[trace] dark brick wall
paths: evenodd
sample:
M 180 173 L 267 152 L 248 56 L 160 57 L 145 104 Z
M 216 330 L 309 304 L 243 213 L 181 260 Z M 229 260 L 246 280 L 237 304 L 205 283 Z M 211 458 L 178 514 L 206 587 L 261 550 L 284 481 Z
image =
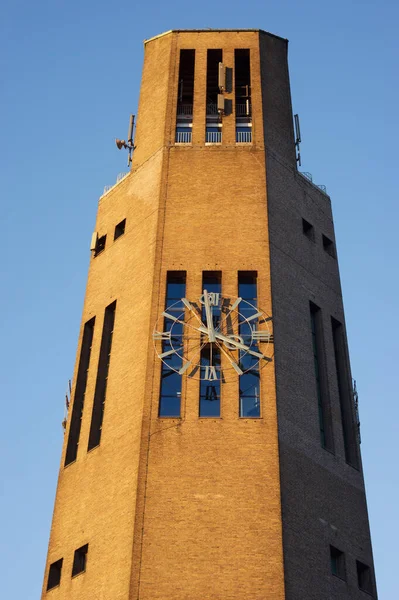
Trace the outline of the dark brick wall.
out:
M 366 500 L 362 472 L 346 464 L 331 326 L 331 316 L 345 324 L 337 258 L 332 257 L 323 249 L 322 234 L 335 241 L 330 199 L 297 172 L 295 164 L 291 106 L 286 58 L 286 46 L 283 40 L 262 36 L 261 47 L 268 56 L 261 55 L 265 138 L 273 314 L 274 321 L 275 357 L 282 504 L 283 536 L 286 600 L 339 600 L 364 598 L 365 594 L 357 586 L 356 559 L 373 566 Z M 325 351 L 334 443 L 334 454 L 321 447 L 309 311 L 310 300 L 322 309 Z M 330 544 L 345 552 L 347 577 L 346 583 L 331 574 L 329 548 Z M 305 236 L 302 229 L 302 217 L 314 226 L 315 242 Z M 267 98 L 271 92 L 276 95 L 274 99 Z

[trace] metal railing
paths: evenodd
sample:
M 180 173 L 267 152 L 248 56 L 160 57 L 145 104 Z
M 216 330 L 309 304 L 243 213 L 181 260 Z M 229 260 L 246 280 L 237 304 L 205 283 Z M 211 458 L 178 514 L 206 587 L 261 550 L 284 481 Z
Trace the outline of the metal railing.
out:
M 319 188 L 321 191 L 327 195 L 327 189 L 325 185 L 319 185 L 314 183 L 313 180 L 312 174 L 308 172 L 298 172 L 315 186 Z
M 178 143 L 191 143 L 192 139 L 192 133 L 191 131 L 189 132 L 176 132 L 176 137 L 175 142 Z
M 236 134 L 236 142 L 239 143 L 251 143 L 252 141 L 252 133 L 251 131 L 247 132 L 243 132 L 237 131 Z
M 221 143 L 222 141 L 222 133 L 221 131 L 219 132 L 206 132 L 206 142 L 209 143 Z
M 116 183 L 114 184 L 104 186 L 104 189 L 103 194 L 107 193 L 108 191 L 114 187 L 121 181 L 130 173 L 128 172 L 122 172 L 124 173 L 119 173 L 117 176 Z
M 177 115 L 192 115 L 193 113 L 193 105 L 191 104 L 178 104 L 177 109 Z
M 250 116 L 252 112 L 252 108 L 250 103 L 237 103 L 236 106 L 236 116 Z

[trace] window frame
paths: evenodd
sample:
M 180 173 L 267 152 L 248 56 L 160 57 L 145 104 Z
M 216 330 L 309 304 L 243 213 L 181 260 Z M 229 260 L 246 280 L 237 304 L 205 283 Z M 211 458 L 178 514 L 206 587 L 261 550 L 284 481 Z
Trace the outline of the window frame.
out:
M 330 543 L 330 569 L 333 576 L 337 577 L 343 581 L 347 581 L 346 564 L 346 560 L 345 553 L 334 546 Z M 336 572 L 334 572 L 333 565 L 333 561 L 335 561 L 336 568 Z
M 89 545 L 87 542 L 86 544 L 82 546 L 74 551 L 74 556 L 71 575 L 72 578 L 86 572 L 87 564 L 88 549 Z M 83 568 L 80 568 L 79 562 L 83 557 Z M 81 570 L 75 570 L 79 568 Z

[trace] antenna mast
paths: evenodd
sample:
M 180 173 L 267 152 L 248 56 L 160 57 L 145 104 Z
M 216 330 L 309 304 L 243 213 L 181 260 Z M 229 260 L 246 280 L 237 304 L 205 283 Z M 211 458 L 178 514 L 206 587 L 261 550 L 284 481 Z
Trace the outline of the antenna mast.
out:
M 121 140 L 117 138 L 115 140 L 116 145 L 118 149 L 128 149 L 128 167 L 130 167 L 132 160 L 132 154 L 135 148 L 134 143 L 134 135 L 133 137 L 135 119 L 135 115 L 131 114 L 130 116 L 128 133 L 127 142 L 125 140 Z
M 299 119 L 299 115 L 295 113 L 294 117 L 295 131 L 295 138 L 296 156 L 296 160 L 298 163 L 300 167 L 301 165 L 301 160 L 300 149 L 301 137 Z

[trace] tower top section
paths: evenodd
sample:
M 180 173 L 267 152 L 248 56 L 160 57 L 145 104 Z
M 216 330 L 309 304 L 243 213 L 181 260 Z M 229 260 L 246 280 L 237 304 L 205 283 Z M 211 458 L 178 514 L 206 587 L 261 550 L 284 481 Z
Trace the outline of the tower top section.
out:
M 160 34 L 145 41 L 144 64 L 135 139 L 135 147 L 132 169 L 136 169 L 162 148 L 175 152 L 205 151 L 242 152 L 268 147 L 280 155 L 290 167 L 296 167 L 296 161 L 287 58 L 288 40 L 258 29 L 175 29 Z
M 239 33 L 244 32 L 249 32 L 258 33 L 273 37 L 284 41 L 288 44 L 288 39 L 281 37 L 266 31 L 262 29 L 224 29 L 218 29 L 209 28 L 205 29 L 179 29 L 169 30 L 165 32 L 159 34 L 148 39 L 144 40 L 144 45 L 154 40 L 167 35 L 174 33 L 219 33 L 217 32 L 223 33 L 228 32 L 232 33 L 237 32 Z

